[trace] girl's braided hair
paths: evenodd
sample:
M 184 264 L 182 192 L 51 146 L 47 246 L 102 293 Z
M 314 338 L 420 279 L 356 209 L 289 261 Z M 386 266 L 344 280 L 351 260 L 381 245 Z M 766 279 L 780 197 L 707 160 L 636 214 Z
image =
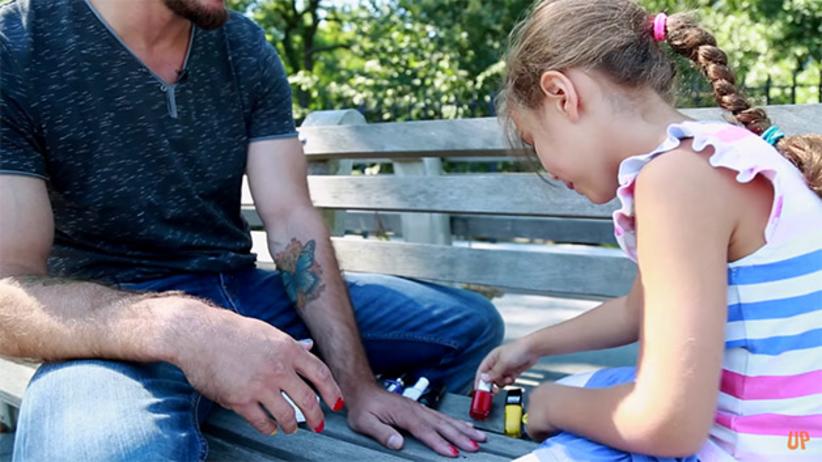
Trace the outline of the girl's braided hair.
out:
M 653 38 L 653 17 L 633 0 L 543 0 L 536 3 L 530 15 L 513 30 L 506 60 L 506 73 L 503 88 L 498 97 L 498 113 L 510 124 L 510 111 L 515 107 L 534 109 L 542 102 L 539 80 L 545 71 L 579 67 L 595 69 L 604 73 L 614 82 L 626 88 L 651 88 L 669 102 L 673 102 L 673 88 L 675 80 L 675 65 Z M 733 120 L 759 136 L 772 124 L 763 109 L 753 107 L 737 89 L 734 75 L 727 62 L 727 56 L 716 44 L 715 38 L 699 26 L 693 15 L 685 13 L 670 15 L 667 21 L 667 42 L 674 51 L 692 60 L 709 80 L 719 106 L 731 112 Z M 822 135 L 787 136 L 777 142 L 776 149 L 801 170 L 810 188 L 822 198 Z

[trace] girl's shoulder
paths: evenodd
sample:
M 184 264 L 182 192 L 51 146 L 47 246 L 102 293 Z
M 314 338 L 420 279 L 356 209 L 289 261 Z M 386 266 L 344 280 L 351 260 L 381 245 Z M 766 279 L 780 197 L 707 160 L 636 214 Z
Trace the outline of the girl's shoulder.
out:
M 689 121 L 668 126 L 666 139 L 651 152 L 627 158 L 620 164 L 617 195 L 621 206 L 613 215 L 617 241 L 630 258 L 636 260 L 636 229 L 635 214 L 637 185 L 647 193 L 664 188 L 672 189 L 680 184 L 681 200 L 707 200 L 725 203 L 729 218 L 742 222 L 759 222 L 758 215 L 766 221 L 765 240 L 769 241 L 782 212 L 786 194 L 790 196 L 794 205 L 799 202 L 819 200 L 806 186 L 800 172 L 771 146 L 758 136 L 743 128 L 723 122 L 701 122 Z M 676 201 L 678 197 L 668 194 L 668 198 Z

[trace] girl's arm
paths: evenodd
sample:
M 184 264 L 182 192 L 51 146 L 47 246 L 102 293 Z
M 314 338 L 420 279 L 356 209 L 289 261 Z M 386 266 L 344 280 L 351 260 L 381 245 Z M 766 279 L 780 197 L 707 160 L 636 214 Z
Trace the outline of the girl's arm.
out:
M 661 456 L 682 456 L 694 454 L 704 442 L 715 413 L 723 354 L 726 313 L 726 283 L 727 248 L 737 221 L 739 207 L 728 200 L 736 182 L 710 166 L 702 155 L 696 155 L 687 148 L 680 148 L 681 152 L 671 152 L 649 163 L 639 176 L 636 187 L 636 201 L 639 264 L 644 297 L 640 336 L 641 348 L 636 383 L 604 389 L 582 389 L 550 384 L 541 387 L 532 395 L 529 410 L 529 430 L 539 435 L 552 429 L 566 430 L 618 449 Z
M 608 348 L 625 345 L 637 341 L 639 335 L 640 319 L 642 308 L 642 285 L 638 274 L 628 295 L 606 301 L 595 308 L 570 320 L 538 330 L 521 339 L 536 356 L 547 356 Z
M 536 363 L 541 356 L 562 354 L 620 346 L 636 341 L 638 337 L 642 295 L 641 283 L 638 275 L 631 292 L 626 296 L 610 300 L 587 312 L 570 320 L 539 330 L 508 344 L 495 348 L 484 358 L 477 371 L 476 381 L 483 380 L 492 382 L 501 387 L 513 384 L 518 376 Z

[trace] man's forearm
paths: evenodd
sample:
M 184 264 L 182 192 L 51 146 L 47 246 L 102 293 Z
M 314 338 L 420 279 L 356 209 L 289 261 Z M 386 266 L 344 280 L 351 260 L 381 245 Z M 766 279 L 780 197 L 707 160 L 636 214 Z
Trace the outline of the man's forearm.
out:
M 175 312 L 173 305 L 184 305 L 184 297 L 172 294 L 136 294 L 112 289 L 98 284 L 41 276 L 18 275 L 0 279 L 0 355 L 45 360 L 55 360 L 96 357 L 140 361 L 167 360 L 169 355 L 168 339 L 173 338 Z M 169 305 L 166 310 L 159 302 L 165 302 Z
M 346 394 L 355 390 L 362 381 L 373 376 L 362 345 L 346 286 L 340 272 L 326 227 L 319 213 L 312 207 L 300 207 L 291 211 L 286 220 L 279 221 L 268 229 L 269 249 L 281 274 L 288 293 L 317 343 L 321 353 Z

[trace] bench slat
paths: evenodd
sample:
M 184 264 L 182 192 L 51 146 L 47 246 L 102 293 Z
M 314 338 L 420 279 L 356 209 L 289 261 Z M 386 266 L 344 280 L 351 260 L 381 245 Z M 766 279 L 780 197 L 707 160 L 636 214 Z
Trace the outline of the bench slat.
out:
M 338 158 L 370 159 L 379 158 L 402 159 L 424 157 L 467 157 L 506 156 L 510 154 L 508 143 L 503 135 L 499 121 L 495 117 L 466 119 L 385 123 L 362 125 L 304 127 L 299 128 L 301 138 L 305 140 L 304 149 L 310 160 Z M 822 104 L 765 106 L 769 116 L 786 134 L 820 132 L 819 123 L 822 118 Z M 685 115 L 699 120 L 722 120 L 724 112 L 717 108 L 682 109 Z
M 635 264 L 617 251 L 596 252 L 596 254 L 560 249 L 543 252 L 510 250 L 489 250 L 417 244 L 334 238 L 333 242 L 341 267 L 348 271 L 390 274 L 436 281 L 469 283 L 522 291 L 581 297 L 612 297 L 627 294 L 636 273 Z
M 482 446 L 482 452 L 475 454 L 462 453 L 472 460 L 509 460 L 533 450 L 536 444 L 530 441 L 509 438 L 501 435 L 503 426 L 502 419 L 504 400 L 503 395 L 498 395 L 494 400 L 492 413 L 486 421 L 473 421 L 476 427 L 486 432 L 488 439 Z M 377 442 L 365 436 L 352 432 L 346 423 L 345 415 L 326 412 L 326 419 L 329 424 L 326 431 L 336 438 L 362 446 L 385 450 Z M 441 403 L 439 410 L 444 413 L 459 420 L 472 421 L 466 414 L 470 404 L 469 397 L 452 394 L 446 394 Z M 407 437 L 403 456 L 412 457 L 416 460 L 443 460 L 420 442 L 412 437 Z
M 609 220 L 598 219 L 548 218 L 534 218 L 479 216 L 452 216 L 451 221 L 453 235 L 469 238 L 498 239 L 505 241 L 515 238 L 540 239 L 562 242 L 570 242 L 584 244 L 600 244 L 604 243 L 617 245 L 613 230 L 613 223 Z
M 612 201 L 605 205 L 593 205 L 584 197 L 562 186 L 553 187 L 546 184 L 536 174 L 520 174 L 478 175 L 455 175 L 423 177 L 401 177 L 389 175 L 365 176 L 312 176 L 308 178 L 313 202 L 317 207 L 336 209 L 422 212 L 557 217 L 593 218 L 608 219 L 617 207 L 617 201 Z
M 488 418 L 483 421 L 474 421 L 468 415 L 471 399 L 466 396 L 447 394 L 443 397 L 438 410 L 443 413 L 458 419 L 472 422 L 475 427 L 487 433 L 491 432 L 493 437 L 481 445 L 483 451 L 509 458 L 514 458 L 525 454 L 534 449 L 536 445 L 532 440 L 515 439 L 501 436 L 504 432 L 504 407 L 505 393 L 501 392 L 494 397 L 492 411 Z
M 250 448 L 265 454 L 284 460 L 324 461 L 337 460 L 383 460 L 389 462 L 399 462 L 413 460 L 398 454 L 393 454 L 380 447 L 363 447 L 338 438 L 332 428 L 337 426 L 340 422 L 331 422 L 327 415 L 326 430 L 321 434 L 316 434 L 312 431 L 301 428 L 294 434 L 288 435 L 281 432 L 272 437 L 260 434 L 239 416 L 223 409 L 216 409 L 204 427 L 207 432 Z
M 576 219 L 534 218 L 457 215 L 451 215 L 450 220 L 453 235 L 462 238 L 498 239 L 506 241 L 516 238 L 538 239 L 586 244 L 616 243 L 613 233 L 613 226 L 610 220 L 598 219 Z M 398 237 L 402 236 L 400 214 L 389 212 L 353 211 L 346 214 L 344 227 L 347 232 L 356 234 L 365 233 L 372 236 L 379 232 L 386 232 Z M 242 214 L 253 230 L 262 230 L 262 222 L 253 207 L 244 207 Z

